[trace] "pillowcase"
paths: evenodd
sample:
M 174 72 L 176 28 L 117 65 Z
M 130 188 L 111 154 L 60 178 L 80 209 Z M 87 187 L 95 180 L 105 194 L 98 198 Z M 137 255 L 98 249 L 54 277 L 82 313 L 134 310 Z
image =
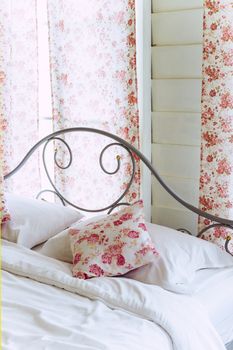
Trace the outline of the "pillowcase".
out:
M 1 197 L 0 202 L 0 225 L 1 223 L 3 224 L 11 219 L 9 211 L 6 205 L 4 196 L 3 193 L 0 197 Z
M 2 238 L 29 248 L 39 244 L 45 241 L 71 225 L 82 217 L 82 214 L 75 210 L 64 206 L 39 200 L 21 197 L 21 196 L 10 194 L 5 194 L 7 205 L 11 214 L 11 220 L 5 223 L 2 228 Z
M 94 277 L 107 276 L 117 276 L 122 275 L 131 270 L 144 265 L 155 259 L 158 254 L 147 231 L 143 214 L 143 204 L 141 200 L 132 205 L 122 209 L 115 213 L 108 215 L 101 219 L 97 218 L 94 222 L 88 224 L 80 223 L 74 227 L 69 229 L 69 233 L 71 241 L 71 246 L 73 257 L 73 276 L 83 279 Z
M 51 257 L 55 259 L 70 263 L 72 263 L 73 257 L 70 242 L 69 232 L 69 228 L 68 228 L 52 237 L 52 238 L 48 239 L 44 244 L 34 248 L 36 251 L 43 255 Z M 97 215 L 96 217 L 92 217 L 88 219 L 84 218 L 80 219 L 80 223 L 82 222 L 86 225 L 90 223 L 94 222 L 97 220 Z M 98 219 L 101 219 L 106 217 L 106 215 L 100 215 L 99 214 Z
M 149 223 L 146 224 L 148 231 L 155 245 L 159 252 L 159 257 L 147 265 L 139 268 L 128 273 L 125 276 L 145 283 L 158 285 L 168 290 L 180 293 L 191 293 L 195 292 L 192 285 L 197 272 L 203 269 L 210 269 L 233 266 L 233 259 L 230 255 L 223 251 L 214 244 L 167 227 L 162 226 Z M 65 230 L 47 241 L 39 253 L 68 262 L 72 263 L 72 253 L 69 242 L 68 231 L 70 230 Z
M 130 272 L 125 276 L 148 284 L 155 284 L 174 292 L 183 293 L 192 293 L 192 281 L 194 280 L 196 272 L 201 269 L 226 267 L 233 266 L 233 258 L 227 253 L 221 250 L 218 246 L 214 244 L 178 231 L 173 229 L 153 224 L 147 224 L 148 231 L 160 254 L 158 259 L 154 260 L 146 266 Z

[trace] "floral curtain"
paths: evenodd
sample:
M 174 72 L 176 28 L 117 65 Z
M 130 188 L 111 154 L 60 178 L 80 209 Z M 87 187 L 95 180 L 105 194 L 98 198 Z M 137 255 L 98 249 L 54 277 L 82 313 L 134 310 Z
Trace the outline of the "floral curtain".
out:
M 0 0 L 0 7 L 0 82 L 1 86 L 0 93 L 0 111 L 1 115 L 0 122 L 0 126 L 3 136 L 4 156 L 3 169 L 5 174 L 14 168 L 38 138 L 38 91 L 37 38 L 36 0 L 19 0 L 15 1 L 5 0 Z M 36 154 L 27 165 L 19 173 L 9 180 L 5 181 L 5 190 L 12 191 L 27 195 L 35 194 L 39 189 L 40 185 L 39 176 L 38 157 Z
M 122 137 L 139 149 L 139 119 L 137 101 L 135 15 L 135 0 L 129 0 L 66 0 L 48 0 L 48 5 L 50 40 L 50 59 L 52 90 L 54 130 L 70 127 L 88 126 L 105 130 Z M 114 172 L 117 166 L 116 154 L 120 155 L 121 169 L 116 175 L 107 175 L 101 169 L 98 162 L 98 156 L 103 148 L 111 140 L 102 137 L 98 137 L 88 134 L 74 134 L 64 138 L 73 148 L 73 166 L 65 170 L 55 167 L 56 184 L 65 197 L 82 206 L 95 209 L 108 205 L 117 198 L 124 189 L 129 178 L 131 169 L 131 162 L 126 152 L 118 147 L 114 151 L 112 146 L 104 155 L 104 167 L 110 172 Z M 132 187 L 128 197 L 131 202 L 140 197 L 140 171 L 138 166 L 135 177 L 135 183 Z M 61 165 L 66 165 L 69 161 L 66 148 L 62 143 L 55 142 Z
M 204 3 L 204 36 L 203 69 L 202 102 L 202 130 L 201 165 L 200 190 L 200 208 L 213 214 L 227 218 L 233 219 L 233 2 L 229 0 L 212 1 L 206 0 Z M 223 247 L 225 243 L 225 239 L 229 235 L 233 238 L 233 233 L 231 230 L 221 227 L 216 227 L 215 229 L 207 231 L 202 237 L 214 242 Z M 209 220 L 205 219 L 200 219 L 200 229 L 210 224 Z M 232 253 L 233 251 L 233 239 L 232 239 L 229 246 Z

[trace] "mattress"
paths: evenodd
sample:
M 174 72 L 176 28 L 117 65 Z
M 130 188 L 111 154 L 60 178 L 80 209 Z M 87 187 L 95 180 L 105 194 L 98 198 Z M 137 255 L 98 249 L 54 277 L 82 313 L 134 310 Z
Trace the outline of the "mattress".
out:
M 205 307 L 207 309 L 209 316 L 211 320 L 221 337 L 224 343 L 227 344 L 233 341 L 233 267 L 229 268 L 220 269 L 212 270 L 201 270 L 198 272 L 194 282 L 196 287 L 195 296 Z

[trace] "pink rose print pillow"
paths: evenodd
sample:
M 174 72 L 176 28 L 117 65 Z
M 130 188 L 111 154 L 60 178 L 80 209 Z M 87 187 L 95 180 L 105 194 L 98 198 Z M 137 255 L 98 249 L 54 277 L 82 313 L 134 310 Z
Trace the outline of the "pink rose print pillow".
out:
M 6 205 L 4 196 L 2 195 L 1 194 L 0 205 L 0 223 L 2 223 L 2 224 L 10 220 L 11 219 L 10 214 Z
M 131 206 L 126 207 L 113 214 L 108 215 L 88 224 L 84 222 L 80 223 L 69 230 L 69 234 L 71 242 L 71 247 L 73 255 L 73 276 L 83 279 L 87 279 L 92 277 L 109 276 L 117 276 L 122 275 L 134 269 L 147 264 L 154 259 L 154 256 L 158 254 L 147 231 L 143 214 L 143 202 L 139 201 Z

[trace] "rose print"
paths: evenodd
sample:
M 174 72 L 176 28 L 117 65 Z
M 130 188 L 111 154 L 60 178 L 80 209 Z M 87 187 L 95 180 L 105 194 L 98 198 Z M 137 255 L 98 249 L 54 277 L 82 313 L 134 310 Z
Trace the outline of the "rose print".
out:
M 128 237 L 133 238 L 138 238 L 139 236 L 139 232 L 133 230 L 128 232 Z
M 140 223 L 139 222 L 138 227 L 144 229 L 142 230 L 147 231 L 146 225 L 144 223 Z
M 84 2 L 82 6 L 74 5 L 66 6 L 66 1 L 49 0 L 48 5 L 48 16 L 49 21 L 51 78 L 54 131 L 70 127 L 74 125 L 85 126 L 91 123 L 95 127 L 108 131 L 118 135 L 138 148 L 140 144 L 139 136 L 138 101 L 136 62 L 135 29 L 135 0 L 115 1 L 106 0 L 105 6 L 99 1 L 93 1 L 91 8 Z M 106 176 L 104 180 L 98 176 L 99 172 L 98 159 L 100 151 L 103 149 L 105 140 L 97 136 L 87 134 L 85 143 L 74 135 L 66 135 L 66 139 L 72 147 L 74 162 L 79 165 L 79 169 L 70 168 L 65 171 L 56 167 L 55 171 L 56 185 L 67 198 L 77 204 L 81 203 L 83 207 L 96 208 L 96 200 L 98 198 L 99 208 L 113 201 L 127 184 L 130 177 L 127 164 L 131 164 L 130 156 L 125 155 L 121 168 L 123 170 L 110 179 Z M 136 200 L 139 196 L 140 188 L 140 180 L 139 161 L 136 159 L 136 180 L 131 187 L 126 199 L 127 202 Z M 68 155 L 62 144 L 57 142 L 58 154 L 63 151 L 61 159 L 67 164 Z M 86 154 L 93 155 L 91 172 L 86 172 Z M 115 165 L 114 157 L 109 157 L 109 168 Z M 93 20 L 89 21 L 86 17 L 86 12 Z M 95 121 L 89 121 L 94 112 Z M 68 177 L 73 186 L 68 185 Z M 77 192 L 79 196 L 77 203 Z
M 120 217 L 121 222 L 122 221 L 124 221 L 131 220 L 133 215 L 131 214 L 133 213 L 126 213 L 124 214 Z
M 123 255 L 118 255 L 117 258 L 117 265 L 120 266 L 124 265 L 125 263 L 125 259 Z
M 155 248 L 148 233 L 145 229 L 145 223 L 143 217 L 143 204 L 140 200 L 133 205 L 120 210 L 117 212 L 97 221 L 87 225 L 81 224 L 76 229 L 76 234 L 70 235 L 73 254 L 73 277 L 87 278 L 105 276 L 115 276 L 122 275 L 130 270 L 141 266 L 151 261 L 157 253 Z M 120 221 L 121 225 L 114 226 L 113 222 Z M 97 225 L 97 228 L 93 231 Z
M 73 264 L 77 264 L 81 259 L 81 255 L 83 254 L 78 253 L 76 254 L 75 255 L 73 260 Z
M 103 275 L 104 273 L 103 269 L 101 269 L 101 267 L 96 264 L 92 264 L 94 265 L 90 265 L 89 269 L 89 273 L 90 272 L 94 274 L 99 277 Z
M 121 220 L 117 220 L 113 222 L 114 226 L 118 226 L 122 224 L 123 222 Z
M 102 258 L 102 262 L 105 264 L 111 264 L 112 262 L 112 256 L 110 254 L 106 253 L 104 254 L 103 254 L 101 258 Z

